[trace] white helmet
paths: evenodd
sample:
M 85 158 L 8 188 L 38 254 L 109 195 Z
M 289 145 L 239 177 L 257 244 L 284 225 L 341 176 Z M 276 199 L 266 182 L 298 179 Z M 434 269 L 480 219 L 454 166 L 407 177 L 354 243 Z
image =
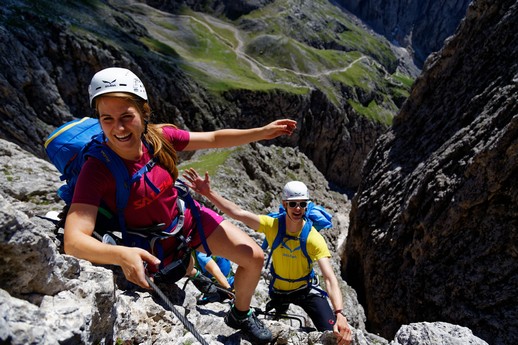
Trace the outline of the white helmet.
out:
M 95 74 L 92 79 L 88 89 L 89 93 L 90 104 L 93 108 L 93 101 L 95 97 L 103 94 L 115 92 L 124 92 L 133 94 L 147 101 L 147 94 L 144 86 L 141 80 L 131 71 L 125 68 L 111 67 L 112 68 L 107 68 L 100 71 Z
M 299 181 L 290 181 L 284 186 L 282 196 L 282 200 L 309 200 L 309 194 L 307 186 L 303 183 Z

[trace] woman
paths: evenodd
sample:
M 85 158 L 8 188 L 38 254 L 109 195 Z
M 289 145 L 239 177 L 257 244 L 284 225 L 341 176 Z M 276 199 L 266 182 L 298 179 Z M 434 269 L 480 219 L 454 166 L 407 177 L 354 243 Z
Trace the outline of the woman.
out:
M 338 345 L 350 345 L 352 337 L 351 331 L 343 311 L 343 300 L 341 291 L 330 261 L 331 255 L 324 238 L 315 228 L 311 228 L 306 239 L 306 250 L 311 259 L 311 264 L 302 252 L 301 245 L 301 234 L 306 223 L 304 216 L 309 202 L 309 193 L 306 185 L 299 181 L 291 181 L 286 184 L 282 193 L 282 205 L 286 212 L 285 217 L 275 218 L 265 215 L 260 215 L 244 210 L 233 202 L 223 197 L 211 188 L 209 176 L 206 172 L 204 180 L 194 168 L 185 171 L 183 175 L 192 189 L 205 197 L 224 213 L 234 219 L 242 222 L 252 229 L 265 234 L 270 247 L 274 243 L 282 221 L 284 222 L 285 236 L 282 243 L 271 255 L 275 272 L 270 293 L 271 300 L 266 309 L 275 308 L 277 313 L 282 314 L 286 312 L 290 303 L 298 304 L 306 311 L 319 331 L 333 331 Z M 326 297 L 319 293 L 315 293 L 315 289 L 307 279 L 312 269 L 313 262 L 317 262 L 323 275 L 332 310 Z
M 114 67 L 105 69 L 95 74 L 89 86 L 90 105 L 95 108 L 106 140 L 105 144 L 122 159 L 131 176 L 154 157 L 158 158 L 158 164 L 146 174 L 146 179 L 133 183 L 124 216 L 128 228 L 141 228 L 165 224 L 164 228 L 171 224 L 180 211 L 177 205 L 177 192 L 173 185 L 178 176 L 176 151 L 228 147 L 245 144 L 259 140 L 275 138 L 284 134 L 290 135 L 296 127 L 296 122 L 288 119 L 275 121 L 263 127 L 242 130 L 227 129 L 210 132 L 189 132 L 177 129 L 174 125 L 149 125 L 151 113 L 145 88 L 140 79 L 132 72 L 126 69 Z M 149 252 L 137 247 L 108 245 L 100 242 L 91 236 L 94 230 L 98 209 L 102 201 L 111 211 L 116 211 L 115 190 L 115 180 L 105 165 L 95 158 L 90 158 L 83 165 L 75 188 L 74 195 L 66 220 L 64 238 L 65 253 L 99 264 L 111 264 L 120 266 L 128 280 L 144 288 L 150 288 L 146 281 L 144 263 L 150 268 L 160 266 L 160 260 Z M 208 246 L 214 255 L 224 256 L 238 265 L 235 275 L 235 303 L 224 320 L 230 327 L 243 330 L 258 341 L 270 341 L 271 333 L 255 316 L 250 308 L 251 299 L 259 279 L 264 258 L 261 248 L 247 235 L 231 223 L 209 209 L 200 207 L 201 222 Z M 193 240 L 188 245 L 197 250 L 203 250 L 192 212 L 186 208 L 182 233 Z M 163 241 L 165 255 L 174 256 L 175 238 Z M 159 190 L 149 187 L 149 181 Z

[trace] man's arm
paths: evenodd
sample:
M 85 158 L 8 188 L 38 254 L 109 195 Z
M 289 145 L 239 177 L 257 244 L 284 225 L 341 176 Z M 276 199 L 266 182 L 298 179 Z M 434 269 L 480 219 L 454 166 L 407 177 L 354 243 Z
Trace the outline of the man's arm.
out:
M 333 309 L 334 310 L 341 310 L 343 307 L 343 303 L 342 294 L 338 282 L 331 265 L 330 260 L 327 256 L 317 261 L 324 278 L 327 293 L 328 293 Z
M 188 186 L 193 190 L 204 196 L 214 204 L 219 209 L 228 216 L 234 219 L 242 222 L 254 230 L 258 230 L 260 225 L 260 220 L 259 216 L 251 212 L 244 210 L 233 202 L 225 198 L 210 188 L 210 178 L 207 172 L 205 174 L 205 179 L 201 178 L 195 169 L 191 168 L 184 171 L 183 176 L 189 183 Z
M 323 275 L 326 286 L 326 290 L 329 296 L 333 309 L 336 314 L 336 322 L 334 328 L 334 333 L 337 339 L 337 343 L 342 344 L 340 343 L 350 344 L 352 337 L 351 331 L 345 316 L 341 313 L 343 306 L 342 294 L 336 276 L 334 273 L 329 257 L 325 257 L 318 260 L 319 267 Z

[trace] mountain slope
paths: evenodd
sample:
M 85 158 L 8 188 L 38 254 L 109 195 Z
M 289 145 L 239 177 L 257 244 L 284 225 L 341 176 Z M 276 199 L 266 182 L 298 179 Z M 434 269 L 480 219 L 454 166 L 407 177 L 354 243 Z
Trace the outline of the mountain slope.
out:
M 292 138 L 275 141 L 283 145 L 298 146 L 323 171 L 328 179 L 338 186 L 353 188 L 358 185 L 361 166 L 376 137 L 386 129 L 407 95 L 413 77 L 406 72 L 398 72 L 398 59 L 385 39 L 371 35 L 329 2 L 317 1 L 301 5 L 289 0 L 270 3 L 232 21 L 182 6 L 168 13 L 138 1 L 120 1 L 66 2 L 57 7 L 49 0 L 35 2 L 8 0 L 0 11 L 1 32 L 3 36 L 0 84 L 3 105 L 0 109 L 2 127 L 0 135 L 43 157 L 42 143 L 52 129 L 75 116 L 94 115 L 87 103 L 86 87 L 92 75 L 103 67 L 119 65 L 132 69 L 141 77 L 148 89 L 156 122 L 170 122 L 191 130 L 212 130 L 216 128 L 257 126 L 280 117 L 292 117 L 300 123 L 300 130 Z M 300 34 L 307 27 L 307 37 Z
M 415 83 L 410 96 L 388 132 L 380 138 L 365 163 L 361 185 L 353 201 L 351 224 L 344 263 L 347 280 L 357 291 L 366 310 L 370 330 L 388 337 L 396 332 L 401 324 L 426 320 L 441 320 L 469 327 L 479 336 L 492 344 L 518 344 L 517 312 L 518 268 L 517 252 L 518 151 L 518 33 L 515 28 L 518 21 L 518 3 L 514 0 L 478 0 L 472 4 L 458 32 L 440 52 L 429 58 L 422 74 Z
M 346 8 L 357 15 L 372 26 L 375 30 L 392 42 L 396 42 L 400 45 L 412 51 L 417 65 L 421 67 L 430 53 L 438 51 L 444 45 L 444 41 L 454 32 L 462 18 L 464 18 L 468 6 L 472 0 L 410 1 L 392 0 L 388 1 L 372 0 L 364 1 L 348 0 L 339 2 Z
M 250 344 L 241 333 L 225 325 L 223 316 L 230 309 L 227 303 L 212 303 L 202 306 L 196 306 L 196 298 L 202 295 L 185 277 L 175 285 L 159 285 L 160 289 L 178 312 L 193 324 L 189 332 L 179 319 L 156 293 L 138 288 L 125 279 L 119 267 L 95 265 L 68 255 L 62 255 L 62 229 L 58 232 L 54 224 L 41 216 L 49 210 L 60 210 L 60 205 L 56 203 L 56 190 L 60 184 L 58 171 L 49 163 L 35 157 L 14 144 L 0 139 L 0 162 L 3 172 L 0 176 L 0 247 L 0 319 L 2 323 L 0 338 L 2 344 L 23 345 L 34 343 L 42 345 L 69 344 L 194 344 L 195 339 L 191 332 L 195 331 L 211 344 Z M 214 150 L 197 153 L 186 165 L 211 169 L 212 186 L 243 207 L 260 213 L 278 210 L 280 193 L 284 181 L 292 178 L 305 181 L 312 190 L 312 199 L 333 213 L 333 229 L 321 230 L 332 252 L 337 252 L 345 239 L 351 202 L 343 195 L 334 192 L 321 183 L 325 177 L 296 149 L 254 144 L 232 149 Z M 337 344 L 333 332 L 316 332 L 302 308 L 291 305 L 289 311 L 295 319 L 274 320 L 271 316 L 261 315 L 274 335 L 273 344 L 307 345 L 312 344 Z M 436 345 L 429 342 L 430 334 L 438 335 L 447 344 L 457 344 L 461 341 L 475 345 L 488 345 L 474 336 L 469 329 L 443 323 L 427 323 L 403 326 L 395 340 L 399 345 Z M 365 316 L 354 291 L 338 277 L 344 300 L 344 309 L 354 332 L 355 344 L 370 345 L 389 345 L 387 340 L 365 331 Z M 252 305 L 260 311 L 264 310 L 268 292 L 268 278 L 265 269 L 253 296 Z M 260 244 L 263 236 L 236 222 L 246 232 Z M 331 260 L 334 270 L 338 271 L 339 256 L 335 255 Z M 317 264 L 316 273 L 321 276 Z

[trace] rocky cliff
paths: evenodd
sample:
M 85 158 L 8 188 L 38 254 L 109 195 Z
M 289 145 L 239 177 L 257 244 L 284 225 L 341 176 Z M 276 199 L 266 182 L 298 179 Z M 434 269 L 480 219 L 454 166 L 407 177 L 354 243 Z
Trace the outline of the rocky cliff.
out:
M 357 15 L 367 23 L 375 30 L 385 36 L 390 40 L 412 50 L 417 65 L 421 67 L 423 63 L 430 53 L 438 51 L 443 46 L 444 42 L 455 30 L 460 22 L 464 18 L 466 9 L 472 0 L 450 0 L 436 1 L 432 0 L 418 1 L 396 0 L 385 1 L 377 0 L 361 1 L 357 0 L 351 1 L 347 0 L 338 2 Z
M 366 310 L 369 330 L 389 337 L 404 323 L 426 320 L 442 320 L 470 327 L 476 334 L 492 344 L 518 344 L 518 301 L 516 292 L 518 288 L 518 235 L 516 205 L 518 201 L 518 34 L 516 27 L 518 20 L 518 3 L 514 0 L 479 0 L 472 3 L 456 35 L 447 41 L 442 50 L 428 59 L 423 72 L 414 85 L 410 96 L 388 132 L 380 138 L 369 155 L 362 172 L 362 183 L 354 199 L 344 262 L 346 280 L 356 289 Z
M 144 291 L 127 282 L 118 267 L 93 265 L 62 253 L 62 230 L 56 230 L 52 222 L 41 217 L 48 211 L 61 209 L 54 193 L 60 184 L 58 171 L 50 164 L 25 151 L 18 146 L 0 139 L 0 229 L 0 343 L 16 345 L 36 344 L 43 345 L 68 344 L 168 344 L 181 345 L 197 343 L 192 333 L 192 329 L 209 344 L 251 344 L 238 333 L 224 324 L 223 317 L 229 308 L 228 304 L 213 303 L 196 307 L 196 298 L 201 294 L 184 278 L 175 285 L 158 287 L 178 313 L 173 313 L 164 300 L 154 291 Z M 333 253 L 343 246 L 347 231 L 350 203 L 347 197 L 331 190 L 321 182 L 325 179 L 300 151 L 291 148 L 269 147 L 256 144 L 236 149 L 199 152 L 181 167 L 207 165 L 214 155 L 224 155 L 226 159 L 212 176 L 212 183 L 216 188 L 242 206 L 257 212 L 276 211 L 279 204 L 279 192 L 282 188 L 282 181 L 293 178 L 304 180 L 314 190 L 313 199 L 333 213 L 334 228 L 323 233 Z M 467 328 L 445 323 L 424 322 L 403 326 L 390 345 L 409 345 L 414 344 L 435 345 L 435 340 L 440 339 L 443 345 L 458 345 L 468 343 L 475 345 L 487 345 Z M 273 344 L 307 345 L 312 344 L 336 344 L 332 332 L 321 333 L 313 330 L 311 322 L 300 307 L 292 306 L 289 311 L 296 319 L 275 320 L 262 314 L 275 337 Z M 388 345 L 389 341 L 365 331 L 365 316 L 353 290 L 340 278 L 346 313 L 350 323 L 354 328 L 354 344 L 369 345 Z M 268 292 L 268 276 L 265 270 L 251 302 L 259 310 L 264 310 Z M 247 232 L 261 244 L 262 238 L 238 223 Z M 339 271 L 339 257 L 335 256 L 332 261 L 335 272 Z M 192 328 L 188 331 L 179 316 L 190 323 Z
M 167 121 L 192 130 L 259 125 L 285 114 L 299 120 L 299 132 L 288 139 L 248 146 L 231 152 L 214 174 L 213 185 L 239 204 L 258 213 L 277 208 L 277 191 L 287 178 L 298 177 L 315 189 L 314 197 L 334 213 L 335 230 L 324 234 L 334 253 L 343 253 L 349 226 L 350 203 L 346 194 L 336 193 L 334 186 L 357 186 L 363 178 L 351 215 L 352 225 L 347 241 L 346 273 L 349 284 L 340 278 L 345 310 L 354 329 L 354 344 L 433 345 L 488 344 L 472 333 L 498 344 L 516 344 L 516 255 L 516 216 L 509 205 L 516 205 L 516 65 L 516 5 L 508 0 L 476 2 L 457 37 L 451 40 L 441 53 L 431 58 L 391 131 L 379 141 L 360 175 L 364 159 L 378 136 L 387 129 L 387 107 L 394 113 L 406 97 L 398 63 L 385 41 L 363 36 L 351 22 L 338 20 L 323 1 L 290 1 L 285 8 L 260 18 L 242 16 L 246 11 L 282 1 L 212 1 L 211 13 L 237 17 L 234 29 L 226 21 L 196 13 L 166 13 L 139 1 L 65 2 L 6 0 L 0 8 L 0 138 L 0 165 L 0 344 L 188 344 L 196 341 L 156 294 L 129 286 L 116 267 L 102 267 L 62 254 L 60 232 L 40 215 L 60 208 L 55 192 L 60 183 L 57 171 L 45 160 L 41 145 L 49 131 L 73 116 L 90 114 L 85 87 L 96 70 L 115 63 L 136 70 L 148 87 L 157 121 Z M 225 36 L 228 44 L 239 46 L 237 37 L 261 35 L 243 50 L 230 49 L 249 63 L 261 54 L 258 73 L 243 84 L 261 88 L 221 88 L 233 71 L 195 61 L 212 73 L 212 84 L 192 76 L 182 63 L 191 62 L 179 55 L 166 31 L 201 44 L 186 28 L 192 26 L 216 37 Z M 239 334 L 224 325 L 222 317 L 229 306 L 215 303 L 202 308 L 195 305 L 196 290 L 183 279 L 176 286 L 162 287 L 173 304 L 211 344 L 248 344 Z M 302 64 L 259 68 L 272 57 L 264 47 L 301 48 L 287 37 L 259 34 L 261 28 L 280 29 L 296 36 L 314 49 L 328 47 L 354 51 L 354 57 L 342 55 L 323 70 L 312 61 L 315 51 L 306 49 Z M 333 344 L 333 335 L 299 328 L 300 324 L 267 319 L 278 344 Z M 264 271 L 252 304 L 261 310 L 266 303 L 267 275 Z M 267 78 L 279 77 L 284 87 L 271 88 L 255 78 L 260 75 Z M 184 158 L 183 164 L 207 166 L 203 153 Z M 299 92 L 286 86 L 286 75 L 274 74 L 281 70 L 290 70 L 288 77 Z M 169 10 L 170 1 L 148 1 Z M 343 37 L 366 41 L 370 49 Z M 341 263 L 336 255 L 332 264 L 337 273 Z M 300 84 L 312 86 L 300 93 Z M 304 326 L 312 326 L 302 314 Z M 192 0 L 183 2 L 196 9 Z M 278 15 L 287 15 L 284 23 Z

